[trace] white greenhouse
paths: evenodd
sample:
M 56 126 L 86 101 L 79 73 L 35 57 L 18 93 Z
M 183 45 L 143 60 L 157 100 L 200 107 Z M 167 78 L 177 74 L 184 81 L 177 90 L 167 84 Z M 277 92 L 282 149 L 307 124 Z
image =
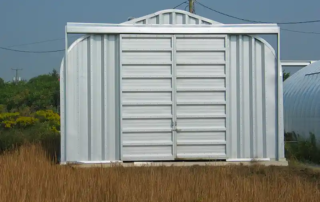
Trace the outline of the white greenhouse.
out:
M 299 135 L 303 138 L 309 138 L 310 133 L 317 135 L 319 141 L 320 129 L 320 65 L 320 61 L 311 64 L 303 68 L 288 78 L 284 83 L 284 122 L 285 132 L 294 132 Z
M 211 160 L 240 161 L 254 161 L 286 162 L 284 155 L 282 89 L 282 70 L 279 58 L 279 49 L 275 51 L 268 43 L 256 35 L 263 34 L 272 34 L 278 37 L 279 48 L 279 28 L 276 24 L 226 25 L 180 10 L 170 9 L 118 24 L 67 23 L 66 34 L 87 34 L 68 47 L 61 68 L 61 163 L 106 163 L 110 162 Z

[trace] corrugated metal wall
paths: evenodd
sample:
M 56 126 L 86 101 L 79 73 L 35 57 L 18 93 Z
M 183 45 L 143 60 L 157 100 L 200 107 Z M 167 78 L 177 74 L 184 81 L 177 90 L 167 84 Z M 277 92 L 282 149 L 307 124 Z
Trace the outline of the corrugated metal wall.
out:
M 68 68 L 66 72 L 66 78 L 67 82 L 66 91 L 65 93 L 63 81 L 61 87 L 62 103 L 61 107 L 62 121 L 62 130 L 66 135 L 62 139 L 62 161 L 93 161 L 116 160 L 120 160 L 120 145 L 118 131 L 118 122 L 115 117 L 119 117 L 119 108 L 115 107 L 119 104 L 119 86 L 118 81 L 119 53 L 119 43 L 118 36 L 114 35 L 92 35 L 76 42 L 69 52 L 68 57 Z M 60 80 L 64 80 L 63 76 Z
M 320 62 L 316 62 L 306 67 L 303 68 L 287 79 L 284 83 L 284 126 L 286 132 L 295 132 L 304 138 L 309 138 L 309 132 L 313 133 L 317 136 L 317 140 L 320 141 L 319 135 L 320 133 L 320 106 L 319 102 L 320 96 Z
M 278 133 L 277 106 L 277 67 L 275 57 L 273 50 L 260 41 L 252 37 L 239 35 L 236 36 L 230 36 L 230 40 L 229 44 L 230 52 L 229 59 L 230 63 L 229 70 L 229 86 L 228 90 L 229 110 L 228 116 L 230 117 L 228 128 L 229 139 L 228 140 L 229 151 L 228 158 L 277 158 Z
M 69 51 L 68 62 L 66 99 L 62 96 L 62 105 L 65 99 L 67 105 L 62 108 L 62 130 L 65 129 L 65 135 L 62 140 L 62 161 L 99 161 L 120 159 L 120 151 L 119 110 L 119 76 L 117 72 L 119 68 L 119 41 L 118 36 L 110 35 L 96 35 L 75 42 Z M 275 52 L 264 40 L 248 36 L 227 36 L 226 73 L 226 133 L 226 159 L 258 158 L 284 158 L 283 150 L 278 151 L 278 146 L 283 147 L 283 134 L 278 138 L 278 122 L 282 125 L 282 120 L 278 120 L 277 109 L 278 111 L 277 81 L 278 77 Z M 175 10 L 167 10 L 130 21 L 124 23 L 161 24 L 213 24 L 217 22 L 194 15 L 187 12 Z M 131 61 L 138 58 L 134 55 L 130 55 Z M 133 70 L 122 68 L 128 72 Z M 137 71 L 147 71 L 143 68 Z M 159 71 L 166 71 L 165 67 Z M 166 42 L 160 43 L 165 46 Z

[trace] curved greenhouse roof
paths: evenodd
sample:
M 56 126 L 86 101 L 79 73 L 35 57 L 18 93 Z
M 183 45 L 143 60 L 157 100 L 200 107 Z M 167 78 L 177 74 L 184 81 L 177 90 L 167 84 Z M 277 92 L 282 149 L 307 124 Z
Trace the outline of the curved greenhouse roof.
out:
M 303 137 L 309 137 L 310 132 L 319 135 L 320 133 L 320 67 L 320 60 L 300 70 L 285 81 L 283 89 L 284 91 L 284 126 L 286 132 L 294 132 L 299 135 Z

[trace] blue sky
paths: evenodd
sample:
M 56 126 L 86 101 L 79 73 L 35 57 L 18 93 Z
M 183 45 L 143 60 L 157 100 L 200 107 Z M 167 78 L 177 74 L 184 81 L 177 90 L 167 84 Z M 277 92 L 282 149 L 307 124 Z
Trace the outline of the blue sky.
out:
M 64 27 L 67 22 L 117 23 L 126 21 L 128 17 L 140 17 L 160 10 L 172 8 L 184 0 L 164 0 L 160 1 L 144 0 L 119 0 L 115 1 L 101 0 L 92 0 L 88 1 L 80 0 L 0 0 L 0 46 L 4 47 L 49 39 L 64 38 Z M 264 21 L 299 21 L 316 19 L 320 19 L 319 12 L 320 4 L 320 0 L 306 0 L 302 1 L 294 0 L 270 0 L 266 1 L 256 0 L 226 0 L 222 1 L 198 0 L 202 3 L 223 12 L 243 18 Z M 24 80 L 41 74 L 48 73 L 54 68 L 58 70 L 63 56 L 63 52 L 58 53 L 38 54 L 27 54 L 0 50 L 0 76 L 6 80 L 11 80 L 15 73 L 10 68 L 23 68 L 21 75 Z M 281 59 L 300 59 L 313 60 L 320 59 L 320 35 L 314 35 L 294 33 L 282 31 L 281 36 Z M 64 47 L 64 40 L 26 46 L 12 47 L 16 49 L 37 51 L 63 49 Z M 211 11 L 196 5 L 196 14 L 224 23 L 244 23 L 244 22 L 220 15 Z M 287 25 L 282 27 L 285 28 L 306 31 L 320 32 L 320 23 L 312 24 Z M 185 5 L 179 8 L 184 9 Z

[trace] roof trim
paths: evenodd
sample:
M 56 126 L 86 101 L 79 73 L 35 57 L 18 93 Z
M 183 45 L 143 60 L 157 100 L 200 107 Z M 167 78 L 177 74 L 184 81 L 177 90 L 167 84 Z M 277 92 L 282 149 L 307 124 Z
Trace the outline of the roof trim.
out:
M 209 22 L 213 24 L 223 24 L 221 23 L 207 18 L 188 12 L 183 10 L 177 9 L 165 9 L 167 10 L 162 10 L 145 16 L 137 18 L 135 18 L 129 21 L 124 22 L 121 24 L 135 24 L 137 22 L 141 21 L 154 17 L 158 15 L 169 13 L 175 13 L 184 14 L 189 16 L 200 20 Z

